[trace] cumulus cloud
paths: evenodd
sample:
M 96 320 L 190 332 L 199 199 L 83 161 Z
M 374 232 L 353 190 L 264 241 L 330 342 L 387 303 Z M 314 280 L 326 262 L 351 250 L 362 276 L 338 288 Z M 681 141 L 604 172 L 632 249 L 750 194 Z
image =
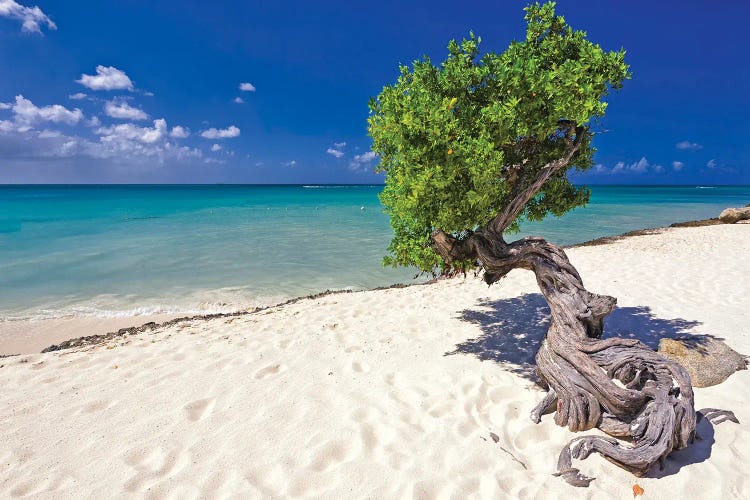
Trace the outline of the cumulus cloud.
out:
M 232 125 L 227 128 L 223 129 L 210 128 L 200 133 L 201 137 L 208 139 L 219 139 L 234 138 L 240 136 L 240 129 L 233 125 Z
M 5 132 L 24 132 L 33 129 L 38 123 L 48 122 L 74 125 L 81 121 L 84 116 L 81 110 L 77 108 L 71 110 L 59 104 L 39 107 L 34 105 L 32 101 L 23 97 L 23 95 L 17 95 L 13 104 L 7 103 L 3 103 L 2 109 L 11 109 L 13 114 L 12 120 L 5 120 L 0 123 L 0 131 Z
M 189 135 L 189 131 L 190 130 L 185 127 L 179 126 L 174 126 L 171 131 L 169 135 L 173 138 L 179 138 L 177 139 L 187 138 Z
M 37 137 L 44 139 L 48 138 L 52 138 L 61 137 L 62 133 L 59 131 L 55 130 L 51 130 L 45 129 L 38 133 Z
M 335 142 L 334 145 L 335 148 L 340 149 L 344 148 L 347 144 L 346 142 Z
M 87 96 L 87 94 L 86 93 L 78 92 L 79 93 L 72 94 L 68 96 L 69 99 L 74 100 L 82 100 L 86 98 Z
M 702 145 L 697 143 L 691 142 L 686 140 L 677 143 L 675 148 L 682 150 L 695 150 L 702 149 Z
M 80 79 L 75 81 L 93 90 L 113 90 L 124 89 L 132 91 L 134 90 L 133 84 L 129 77 L 122 71 L 112 66 L 106 67 L 99 64 L 96 68 L 96 75 L 90 75 L 82 74 Z
M 108 127 L 101 127 L 94 132 L 100 136 L 101 142 L 110 142 L 115 143 L 123 141 L 137 141 L 146 144 L 152 144 L 167 136 L 167 125 L 164 119 L 153 120 L 154 128 L 145 127 L 141 127 L 131 123 L 121 124 Z
M 232 101 L 238 104 L 244 104 L 245 101 L 240 97 L 238 96 Z
M 105 105 L 104 109 L 106 114 L 112 118 L 132 120 L 136 120 L 136 121 L 148 119 L 148 114 L 142 110 L 131 106 L 125 102 L 117 103 L 113 101 L 109 101 Z
M 596 164 L 593 168 L 593 172 L 603 174 L 642 174 L 650 171 L 656 173 L 661 173 L 664 171 L 664 167 L 658 164 L 654 165 L 649 162 L 646 157 L 642 157 L 640 160 L 628 164 L 622 161 L 618 162 L 610 169 L 601 164 Z
M 681 171 L 683 168 L 684 167 L 684 163 L 680 161 L 673 161 L 672 163 L 672 167 L 674 171 Z
M 646 172 L 649 166 L 648 160 L 643 156 L 639 161 L 623 167 L 627 170 L 637 173 L 641 173 Z
M 378 158 L 377 153 L 370 151 L 359 155 L 355 155 L 353 160 L 350 163 L 350 168 L 354 170 L 370 170 L 370 165 L 374 160 Z
M 8 103 L 0 102 L 0 110 L 9 109 L 11 109 L 12 108 L 12 104 Z
M 291 167 L 296 166 L 297 163 L 296 160 L 289 160 L 291 161 L 282 162 L 282 165 L 286 167 Z
M 0 17 L 4 17 L 16 20 L 22 22 L 22 31 L 30 33 L 36 33 L 41 34 L 41 26 L 46 25 L 48 29 L 55 30 L 57 26 L 38 6 L 28 7 L 19 4 L 13 0 L 0 0 Z
M 340 150 L 332 148 L 327 148 L 326 153 L 331 155 L 337 158 L 342 158 L 340 157 L 344 156 L 344 152 Z
M 706 163 L 706 167 L 710 168 L 708 169 L 712 169 L 716 168 L 717 164 L 716 160 L 715 159 L 711 159 Z
M 199 158 L 203 156 L 199 149 L 180 146 L 170 141 L 170 135 L 166 120 L 162 118 L 153 121 L 153 127 L 144 127 L 131 123 L 127 123 L 99 128 L 93 132 L 99 136 L 99 143 L 87 143 L 81 154 L 99 158 L 110 158 L 117 161 L 139 162 L 146 159 L 155 160 L 162 163 L 170 159 L 182 160 L 190 158 Z M 177 127 L 172 128 L 173 132 Z
M 242 91 L 250 92 L 254 92 L 256 91 L 256 87 L 252 84 L 248 82 L 244 82 L 239 85 L 239 89 Z
M 100 127 L 93 131 L 96 139 L 92 140 L 84 137 L 68 135 L 56 130 L 43 129 L 40 133 L 35 130 L 20 130 L 16 127 L 9 131 L 5 131 L 5 126 L 0 121 L 0 131 L 8 133 L 0 133 L 0 158 L 7 159 L 17 158 L 26 161 L 67 158 L 101 160 L 105 159 L 116 164 L 134 164 L 150 165 L 174 161 L 182 162 L 195 160 L 202 157 L 201 151 L 195 148 L 181 147 L 168 139 L 166 120 L 160 119 L 153 122 L 153 127 L 141 127 L 132 123 L 121 124 L 108 127 Z
M 213 152 L 217 152 L 221 150 L 222 150 L 222 146 L 218 144 L 213 144 L 211 148 L 212 153 Z

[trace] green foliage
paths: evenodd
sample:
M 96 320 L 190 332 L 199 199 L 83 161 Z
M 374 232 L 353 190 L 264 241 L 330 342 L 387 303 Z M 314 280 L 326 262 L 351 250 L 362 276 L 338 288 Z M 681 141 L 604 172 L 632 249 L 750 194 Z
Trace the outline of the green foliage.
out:
M 370 101 L 369 133 L 373 140 L 373 149 L 380 157 L 379 171 L 386 173 L 386 186 L 380 197 L 395 233 L 385 265 L 413 265 L 429 273 L 444 265 L 430 246 L 430 233 L 437 228 L 459 237 L 488 223 L 499 212 L 515 190 L 532 182 L 545 164 L 562 156 L 567 145 L 561 134 L 561 119 L 583 126 L 604 114 L 607 104 L 603 99 L 611 89 L 618 89 L 629 75 L 623 52 L 606 52 L 586 39 L 586 33 L 569 28 L 563 17 L 555 15 L 555 3 L 529 5 L 526 9 L 527 32 L 525 41 L 513 41 L 505 52 L 480 54 L 480 38 L 471 33 L 467 40 L 449 42 L 447 59 L 437 67 L 426 57 L 411 67 L 401 66 L 397 83 L 385 87 L 377 98 Z M 588 201 L 589 191 L 571 185 L 564 169 L 547 181 L 508 230 L 517 230 L 520 220 L 540 220 L 550 213 L 558 216 Z M 593 151 L 588 137 L 568 167 L 585 170 L 591 167 Z

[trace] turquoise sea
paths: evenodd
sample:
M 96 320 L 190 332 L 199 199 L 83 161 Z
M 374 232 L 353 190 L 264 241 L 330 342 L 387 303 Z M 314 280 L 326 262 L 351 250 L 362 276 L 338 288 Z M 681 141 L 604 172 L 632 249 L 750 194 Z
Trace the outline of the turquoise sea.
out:
M 0 321 L 71 316 L 125 316 L 157 312 L 202 313 L 228 311 L 329 289 L 360 289 L 411 281 L 414 270 L 381 268 L 381 260 L 390 239 L 390 227 L 376 196 L 382 186 L 246 186 L 242 185 L 158 186 L 106 186 L 0 186 Z M 558 244 L 570 244 L 636 229 L 716 216 L 724 207 L 750 204 L 750 186 L 594 186 L 590 204 L 563 216 L 524 226 L 523 234 L 538 234 Z

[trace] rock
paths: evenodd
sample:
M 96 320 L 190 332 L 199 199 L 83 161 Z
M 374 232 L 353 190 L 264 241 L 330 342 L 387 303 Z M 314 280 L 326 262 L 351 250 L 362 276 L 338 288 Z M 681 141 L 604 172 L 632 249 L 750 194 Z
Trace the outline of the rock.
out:
M 746 357 L 736 352 L 720 340 L 706 336 L 695 336 L 690 338 L 676 339 L 663 338 L 659 341 L 658 353 L 682 365 L 689 372 L 693 387 L 707 387 L 719 384 L 725 380 L 736 371 L 746 369 Z
M 750 219 L 750 206 L 739 208 L 728 208 L 722 211 L 718 218 L 724 223 L 732 224 L 742 220 Z

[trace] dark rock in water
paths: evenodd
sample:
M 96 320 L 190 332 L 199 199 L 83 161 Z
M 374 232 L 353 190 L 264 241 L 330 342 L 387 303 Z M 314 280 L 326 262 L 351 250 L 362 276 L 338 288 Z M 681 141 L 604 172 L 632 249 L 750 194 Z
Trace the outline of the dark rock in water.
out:
M 691 378 L 693 387 L 707 387 L 719 384 L 725 380 L 736 371 L 746 369 L 746 357 L 736 352 L 720 340 L 706 336 L 695 336 L 690 338 L 674 339 L 665 338 L 660 340 L 658 349 L 659 353 L 685 367 Z

